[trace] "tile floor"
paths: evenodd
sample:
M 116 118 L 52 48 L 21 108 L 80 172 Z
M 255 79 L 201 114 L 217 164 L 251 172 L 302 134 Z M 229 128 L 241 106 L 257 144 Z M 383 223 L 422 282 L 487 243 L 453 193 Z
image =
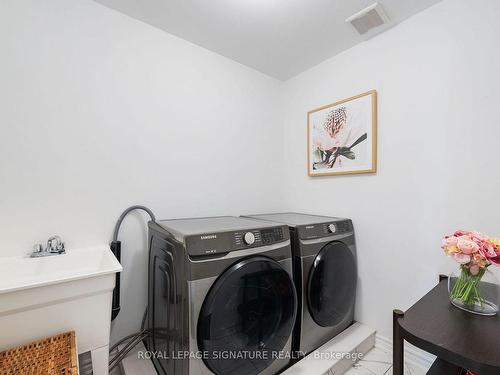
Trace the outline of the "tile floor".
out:
M 374 347 L 365 355 L 363 359 L 356 363 L 351 369 L 344 373 L 346 375 L 392 375 L 392 354 L 378 347 Z M 425 375 L 427 370 L 406 363 L 405 366 L 405 375 Z M 124 375 L 119 369 L 109 375 Z M 332 369 L 328 373 L 331 375 L 337 375 Z M 143 375 L 143 370 L 142 370 L 133 375 Z M 126 375 L 130 375 L 128 370 Z
M 365 355 L 363 359 L 354 364 L 353 368 L 347 371 L 344 375 L 392 375 L 392 353 L 386 351 L 380 348 L 375 347 Z M 405 375 L 425 375 L 427 370 L 406 363 L 405 366 Z

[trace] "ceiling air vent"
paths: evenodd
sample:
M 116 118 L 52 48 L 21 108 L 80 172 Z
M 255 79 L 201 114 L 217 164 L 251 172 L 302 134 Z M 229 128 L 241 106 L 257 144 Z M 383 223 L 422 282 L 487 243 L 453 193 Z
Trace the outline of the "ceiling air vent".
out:
M 373 29 L 379 28 L 381 26 L 388 23 L 389 19 L 385 13 L 382 7 L 379 3 L 375 3 L 346 19 L 346 22 L 351 23 L 356 30 L 362 35 L 366 34 Z

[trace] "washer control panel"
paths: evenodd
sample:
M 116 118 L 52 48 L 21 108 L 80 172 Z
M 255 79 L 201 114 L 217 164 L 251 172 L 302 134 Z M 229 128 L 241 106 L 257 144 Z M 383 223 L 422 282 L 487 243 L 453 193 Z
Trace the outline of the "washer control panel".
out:
M 274 227 L 268 227 L 256 229 L 249 229 L 238 231 L 218 232 L 187 236 L 185 240 L 185 246 L 190 256 L 198 256 L 222 254 L 228 252 L 269 245 L 289 240 L 290 237 L 288 227 L 281 225 Z
M 284 236 L 284 231 L 283 227 L 276 227 L 274 228 L 262 229 L 261 232 L 263 244 L 268 245 L 266 244 L 271 244 L 277 242 L 283 241 L 285 239 Z
M 272 228 L 269 228 L 238 232 L 235 232 L 233 236 L 234 244 L 237 250 L 255 245 L 256 246 L 268 245 L 273 243 L 280 242 L 286 239 L 284 235 L 284 231 L 283 227 L 276 227 Z
M 298 232 L 300 239 L 311 239 L 329 236 L 338 235 L 349 233 L 353 231 L 351 220 L 347 219 L 343 219 L 338 221 L 322 223 L 307 225 L 297 227 Z

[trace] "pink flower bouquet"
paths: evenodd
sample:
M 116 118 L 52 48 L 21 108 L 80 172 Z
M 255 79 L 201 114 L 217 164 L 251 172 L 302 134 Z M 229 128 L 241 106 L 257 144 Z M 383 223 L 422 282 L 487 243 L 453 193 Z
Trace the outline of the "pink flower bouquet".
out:
M 478 232 L 460 230 L 444 237 L 442 247 L 446 254 L 451 257 L 460 264 L 461 270 L 460 276 L 450 292 L 450 297 L 452 301 L 457 300 L 468 307 L 477 304 L 482 305 L 485 301 L 481 293 L 479 285 L 488 267 L 493 264 L 500 265 L 500 240 L 495 238 L 488 237 Z

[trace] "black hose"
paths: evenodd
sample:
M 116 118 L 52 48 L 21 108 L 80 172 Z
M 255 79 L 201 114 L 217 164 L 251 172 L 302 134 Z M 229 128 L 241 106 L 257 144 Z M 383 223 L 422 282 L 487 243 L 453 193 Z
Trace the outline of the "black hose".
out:
M 109 371 L 111 372 L 124 358 L 134 347 L 147 337 L 148 337 L 149 333 L 145 332 L 139 335 L 138 335 L 133 339 L 121 350 L 117 356 L 110 361 L 109 366 Z
M 148 307 L 146 307 L 141 323 L 141 331 L 127 336 L 121 339 L 110 348 L 110 355 L 117 349 L 117 353 L 109 362 L 109 371 L 115 368 L 132 349 L 149 335 L 149 331 L 145 329 L 146 319 L 147 319 Z M 121 243 L 118 239 L 118 236 L 121 225 L 126 216 L 131 212 L 135 210 L 141 210 L 147 212 L 153 222 L 155 222 L 156 218 L 153 212 L 147 207 L 140 205 L 135 205 L 128 208 L 119 216 L 114 229 L 113 237 L 110 248 L 120 263 L 121 261 Z M 117 272 L 116 277 L 115 288 L 113 292 L 112 313 L 111 320 L 114 320 L 117 316 L 120 310 L 120 274 Z M 121 350 L 117 347 L 124 342 L 127 342 L 125 346 Z
M 145 327 L 148 311 L 148 307 L 146 307 L 141 323 L 141 331 L 127 336 L 121 339 L 109 348 L 110 357 L 116 350 L 117 352 L 109 361 L 109 371 L 113 370 L 133 348 L 143 340 L 149 336 L 150 332 Z M 155 222 L 156 218 L 153 212 L 147 207 L 140 205 L 135 205 L 126 209 L 120 216 L 117 221 L 114 229 L 113 238 L 110 247 L 113 253 L 119 262 L 121 262 L 121 243 L 118 239 L 119 230 L 124 219 L 129 213 L 135 210 L 143 210 L 148 214 L 153 222 Z M 120 274 L 116 273 L 116 279 L 115 288 L 113 292 L 112 313 L 111 320 L 114 320 L 120 311 Z M 124 342 L 127 342 L 121 350 L 117 347 Z M 93 370 L 89 368 L 89 374 L 93 374 Z M 87 373 L 86 369 L 82 373 Z M 84 366 L 87 367 L 92 367 L 90 362 L 90 366 Z
M 117 259 L 121 264 L 121 243 L 118 239 L 118 236 L 121 225 L 126 216 L 131 212 L 137 210 L 141 210 L 147 212 L 153 222 L 157 220 L 153 212 L 148 208 L 144 206 L 140 205 L 135 205 L 127 208 L 122 213 L 119 217 L 115 225 L 112 242 L 111 241 L 110 248 Z M 112 308 L 111 321 L 113 321 L 118 315 L 121 309 L 120 304 L 120 273 L 116 273 L 115 280 L 115 287 L 113 291 Z

